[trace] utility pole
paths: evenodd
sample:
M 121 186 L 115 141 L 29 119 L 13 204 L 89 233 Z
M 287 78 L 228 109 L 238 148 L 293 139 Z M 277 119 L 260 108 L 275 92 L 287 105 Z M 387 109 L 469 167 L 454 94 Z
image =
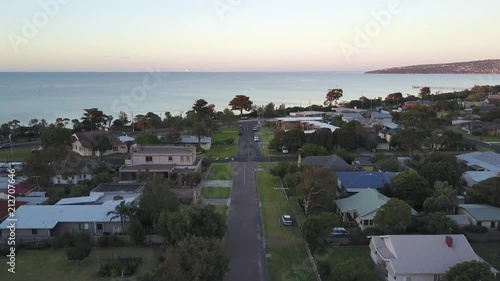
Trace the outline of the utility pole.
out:
M 133 133 L 134 131 L 134 113 L 132 112 L 131 116 L 132 115 L 131 121 L 132 131 Z

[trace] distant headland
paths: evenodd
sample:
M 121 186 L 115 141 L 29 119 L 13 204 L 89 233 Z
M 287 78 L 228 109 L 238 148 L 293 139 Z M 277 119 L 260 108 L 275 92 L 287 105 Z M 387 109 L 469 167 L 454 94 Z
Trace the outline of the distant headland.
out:
M 461 62 L 437 64 L 414 65 L 410 66 L 395 67 L 365 72 L 367 74 L 500 74 L 500 59 L 491 59 L 487 60 L 482 60 L 465 62 Z

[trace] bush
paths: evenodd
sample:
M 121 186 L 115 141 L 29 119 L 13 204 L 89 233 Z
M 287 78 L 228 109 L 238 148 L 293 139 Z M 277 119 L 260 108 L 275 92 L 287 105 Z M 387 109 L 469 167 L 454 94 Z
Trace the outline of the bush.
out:
M 318 261 L 318 272 L 319 274 L 323 279 L 331 276 L 331 266 L 330 262 L 324 261 Z
M 74 247 L 70 248 L 66 251 L 66 256 L 68 260 L 73 260 L 80 261 L 86 258 L 90 255 L 91 249 L 90 245 L 84 243 L 80 243 Z
M 485 233 L 489 230 L 486 227 L 477 225 L 469 225 L 462 228 L 467 232 L 474 233 Z
M 97 241 L 97 245 L 100 247 L 118 247 L 123 245 L 123 243 L 118 237 L 118 235 L 114 234 L 113 234 L 109 236 L 104 236 L 100 237 Z
M 121 258 L 117 259 L 113 259 L 107 260 L 102 263 L 100 268 L 97 274 L 98 276 L 103 277 L 122 276 L 122 271 L 124 276 L 130 276 L 134 274 L 137 267 L 141 263 L 141 258 Z
M 224 144 L 230 145 L 234 144 L 234 139 L 230 138 L 229 138 L 225 140 L 224 139 Z
M 65 248 L 72 247 L 79 243 L 83 243 L 89 245 L 91 244 L 90 235 L 84 232 L 75 233 L 71 233 L 67 231 L 63 233 L 58 235 L 51 238 L 50 242 L 50 246 L 54 249 L 61 248 Z

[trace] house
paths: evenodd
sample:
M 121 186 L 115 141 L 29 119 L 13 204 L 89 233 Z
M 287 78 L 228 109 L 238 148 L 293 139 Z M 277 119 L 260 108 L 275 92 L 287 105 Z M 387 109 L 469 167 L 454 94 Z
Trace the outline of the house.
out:
M 498 137 L 500 137 L 500 124 L 495 122 L 483 122 L 476 120 L 472 120 L 474 121 L 470 121 L 463 126 L 463 130 L 468 132 L 469 133 L 478 133 L 483 134 L 483 132 L 488 135 Z
M 51 178 L 51 180 L 54 185 L 63 184 L 75 184 L 79 182 L 87 180 L 91 180 L 94 174 L 94 170 L 101 167 L 105 167 L 111 170 L 112 168 L 110 164 L 106 162 L 100 161 L 93 159 L 85 158 L 87 159 L 80 159 L 80 162 L 67 164 L 67 161 L 53 162 L 51 164 L 52 170 L 56 172 Z
M 466 215 L 447 215 L 447 217 L 451 219 L 453 221 L 460 227 L 462 227 L 470 225 L 471 223 Z
M 201 137 L 199 142 L 197 136 L 189 136 L 185 135 L 180 137 L 180 144 L 186 147 L 198 146 L 196 145 L 200 144 L 200 148 L 204 150 L 210 150 L 211 146 L 211 137 Z
M 364 189 L 369 188 L 380 189 L 389 184 L 392 177 L 398 173 L 394 172 L 376 172 L 362 171 L 360 172 L 337 172 L 336 174 L 338 181 L 338 188 L 340 193 L 356 193 Z
M 365 156 L 359 156 L 361 157 L 356 157 L 352 164 L 356 169 L 366 171 L 373 171 L 375 168 L 375 164 L 371 161 L 371 157 Z
M 370 256 L 379 272 L 384 272 L 384 279 L 390 281 L 431 281 L 442 280 L 443 275 L 453 266 L 459 263 L 467 261 L 484 261 L 474 251 L 464 235 L 394 235 L 372 236 L 369 246 L 370 250 Z M 497 273 L 495 269 L 491 268 L 492 272 Z
M 319 122 L 323 121 L 323 117 L 281 117 L 279 118 L 275 118 L 275 124 L 277 129 L 287 130 L 294 129 L 301 129 L 301 122 L 308 121 L 317 121 Z
M 12 213 L 8 211 L 17 210 L 20 206 L 25 205 L 26 205 L 26 202 L 15 201 L 13 202 L 6 199 L 0 199 L 0 223 L 4 221 L 4 220 Z
M 488 100 L 489 103 L 492 104 L 500 103 L 500 94 L 492 94 L 494 95 L 490 95 L 487 100 Z
M 380 135 L 379 135 L 375 133 L 370 133 L 367 135 L 368 139 L 372 140 L 373 142 L 377 144 L 376 150 L 388 150 L 390 149 L 390 145 L 388 141 L 384 138 L 381 138 Z
M 458 155 L 456 156 L 459 162 L 463 163 L 467 168 L 467 170 L 472 171 L 487 171 L 495 173 L 498 177 L 500 174 L 500 154 L 496 153 L 492 151 L 483 152 L 475 151 L 477 152 L 472 152 Z
M 55 205 L 101 205 L 109 201 L 120 200 L 126 200 L 134 203 L 138 203 L 143 190 L 145 186 L 144 184 L 132 183 L 102 183 L 92 190 L 88 196 L 64 198 L 57 202 Z
M 300 164 L 315 167 L 319 167 L 328 169 L 335 172 L 340 171 L 352 171 L 355 169 L 350 165 L 342 158 L 334 154 L 327 156 L 310 156 L 303 158 Z
M 500 208 L 499 208 L 484 204 L 458 204 L 458 214 L 467 216 L 472 225 L 478 225 L 486 227 L 490 229 L 495 229 L 499 227 L 500 219 Z
M 290 115 L 292 117 L 325 117 L 327 114 L 327 112 L 315 111 L 304 111 L 300 112 L 291 112 Z
M 494 172 L 486 171 L 467 171 L 463 173 L 461 177 L 465 185 L 466 186 L 470 188 L 476 184 L 484 180 L 488 179 L 492 177 L 496 177 L 498 175 Z
M 380 208 L 388 202 L 390 198 L 383 195 L 376 190 L 371 188 L 366 188 L 347 198 L 335 200 L 337 208 L 337 212 L 344 222 L 352 221 L 356 222 L 362 230 L 368 227 L 373 227 L 374 225 L 373 219 Z M 411 209 L 413 215 L 417 214 L 416 210 Z
M 403 110 L 407 110 L 412 108 L 413 107 L 418 106 L 433 107 L 435 104 L 435 102 L 427 100 L 417 100 L 413 101 L 408 101 L 403 104 Z
M 128 149 L 126 143 L 112 137 L 105 131 L 96 131 L 82 132 L 74 133 L 71 138 L 72 146 L 72 150 L 76 153 L 82 156 L 91 156 L 96 155 L 100 156 L 112 154 L 117 153 L 127 153 Z M 108 150 L 103 153 L 93 151 L 93 148 L 99 144 L 99 142 L 103 141 L 106 137 L 111 143 L 112 149 Z
M 391 138 L 393 135 L 398 133 L 399 129 L 400 128 L 390 128 L 388 129 L 384 129 L 379 132 L 379 137 L 382 139 L 384 139 L 388 142 L 386 143 L 390 143 L 391 139 Z
M 306 134 L 315 132 L 316 130 L 323 129 L 328 129 L 332 132 L 333 132 L 340 127 L 334 126 L 333 125 L 318 121 L 303 121 L 301 122 L 302 126 L 302 129 Z
M 480 114 L 484 114 L 489 112 L 497 106 L 494 104 L 483 104 L 479 106 L 479 112 Z
M 388 112 L 378 112 L 374 111 L 376 112 L 371 112 L 371 116 L 370 117 L 373 122 L 382 123 L 392 123 L 393 121 L 393 116 Z
M 15 195 L 15 197 L 20 197 L 25 196 L 30 193 L 38 189 L 40 187 L 36 184 L 31 183 L 26 180 L 15 184 L 13 189 L 11 188 L 9 194 L 9 189 L 4 189 L 2 193 L 0 195 L 0 199 L 10 199 L 8 195 Z
M 147 171 L 151 173 L 155 176 L 160 176 L 168 179 L 171 173 L 184 174 L 199 172 L 201 168 L 201 157 L 196 156 L 196 147 L 162 146 L 137 146 L 132 149 L 130 155 L 130 159 L 127 159 L 124 166 L 119 169 L 120 177 L 122 181 L 136 181 L 138 173 Z
M 355 121 L 362 122 L 365 118 L 358 112 L 343 112 L 342 115 L 342 121 L 346 122 Z
M 110 219 L 114 216 L 107 214 L 111 211 L 114 211 L 116 206 L 122 202 L 127 203 L 131 201 L 123 200 L 107 201 L 100 205 L 25 205 L 20 207 L 16 212 L 16 242 L 30 242 L 51 239 L 49 238 L 68 231 L 73 232 L 78 232 L 82 231 L 87 233 L 94 238 L 104 235 L 122 232 L 121 222 L 119 218 Z M 6 242 L 10 232 L 8 227 L 11 222 L 6 219 L 0 226 L 0 241 L 4 243 Z

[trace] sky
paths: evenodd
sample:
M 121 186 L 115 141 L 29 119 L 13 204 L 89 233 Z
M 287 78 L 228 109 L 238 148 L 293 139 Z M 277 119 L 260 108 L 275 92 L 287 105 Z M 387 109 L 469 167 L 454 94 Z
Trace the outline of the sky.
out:
M 364 71 L 396 66 L 499 58 L 500 38 L 497 34 L 500 24 L 498 15 L 500 0 L 470 1 L 442 0 L 370 0 L 348 1 L 322 0 L 152 0 L 148 1 L 120 0 L 28 0 L 19 1 L 0 0 L 0 71 L 90 71 L 94 72 L 123 71 L 146 71 L 151 68 L 169 71 Z

